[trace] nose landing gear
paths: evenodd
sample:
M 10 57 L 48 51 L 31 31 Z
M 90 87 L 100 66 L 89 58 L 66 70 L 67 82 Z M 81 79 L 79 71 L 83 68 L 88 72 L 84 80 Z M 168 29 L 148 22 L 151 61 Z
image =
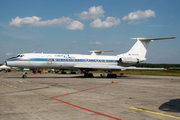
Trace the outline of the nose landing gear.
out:
M 23 73 L 22 78 L 27 78 L 27 71 L 26 71 L 24 72 Z

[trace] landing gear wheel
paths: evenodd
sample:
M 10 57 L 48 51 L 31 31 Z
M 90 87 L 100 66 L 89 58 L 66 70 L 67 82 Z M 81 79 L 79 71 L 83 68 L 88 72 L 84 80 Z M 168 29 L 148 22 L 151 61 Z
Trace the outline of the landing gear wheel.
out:
M 87 77 L 94 77 L 92 73 L 84 73 L 84 76 Z
M 67 74 L 67 72 L 62 71 L 61 74 Z
M 76 72 L 70 72 L 70 74 L 76 74 Z
M 28 71 L 24 71 L 22 77 L 23 78 L 27 78 L 27 74 L 26 76 L 27 72 Z
M 27 75 L 23 75 L 22 78 L 27 78 Z
M 107 78 L 117 78 L 117 75 L 115 74 L 109 74 L 108 73 Z

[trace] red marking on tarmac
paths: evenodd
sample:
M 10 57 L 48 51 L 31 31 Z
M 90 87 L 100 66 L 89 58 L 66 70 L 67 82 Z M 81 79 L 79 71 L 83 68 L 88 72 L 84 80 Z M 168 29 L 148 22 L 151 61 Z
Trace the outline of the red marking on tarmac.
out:
M 58 99 L 55 98 L 60 97 L 73 94 L 86 91 L 90 90 L 104 87 L 109 86 L 114 84 L 107 84 L 109 85 L 100 86 L 96 87 L 83 90 L 75 92 L 65 94 L 57 96 L 51 97 L 51 99 L 64 103 L 72 106 L 75 107 L 88 111 L 93 113 L 101 115 L 107 117 L 117 120 L 121 120 L 121 119 L 111 116 L 98 112 L 85 108 L 72 104 Z

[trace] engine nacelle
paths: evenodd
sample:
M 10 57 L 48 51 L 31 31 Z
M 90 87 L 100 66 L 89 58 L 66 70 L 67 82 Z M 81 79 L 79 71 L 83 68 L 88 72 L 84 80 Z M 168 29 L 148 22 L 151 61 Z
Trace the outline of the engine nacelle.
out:
M 124 58 L 119 58 L 119 63 L 132 64 L 134 64 L 139 63 L 139 59 L 130 57 L 122 57 Z

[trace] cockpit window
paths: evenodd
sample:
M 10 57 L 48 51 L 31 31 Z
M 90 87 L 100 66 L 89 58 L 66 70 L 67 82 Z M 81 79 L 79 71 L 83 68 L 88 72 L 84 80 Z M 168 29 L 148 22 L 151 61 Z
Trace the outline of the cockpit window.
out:
M 18 58 L 19 57 L 23 57 L 25 55 L 21 55 L 19 54 L 15 57 L 9 58 L 6 60 Z
M 20 57 L 20 55 L 15 56 L 18 57 Z
M 23 57 L 25 55 L 18 55 L 15 57 Z

